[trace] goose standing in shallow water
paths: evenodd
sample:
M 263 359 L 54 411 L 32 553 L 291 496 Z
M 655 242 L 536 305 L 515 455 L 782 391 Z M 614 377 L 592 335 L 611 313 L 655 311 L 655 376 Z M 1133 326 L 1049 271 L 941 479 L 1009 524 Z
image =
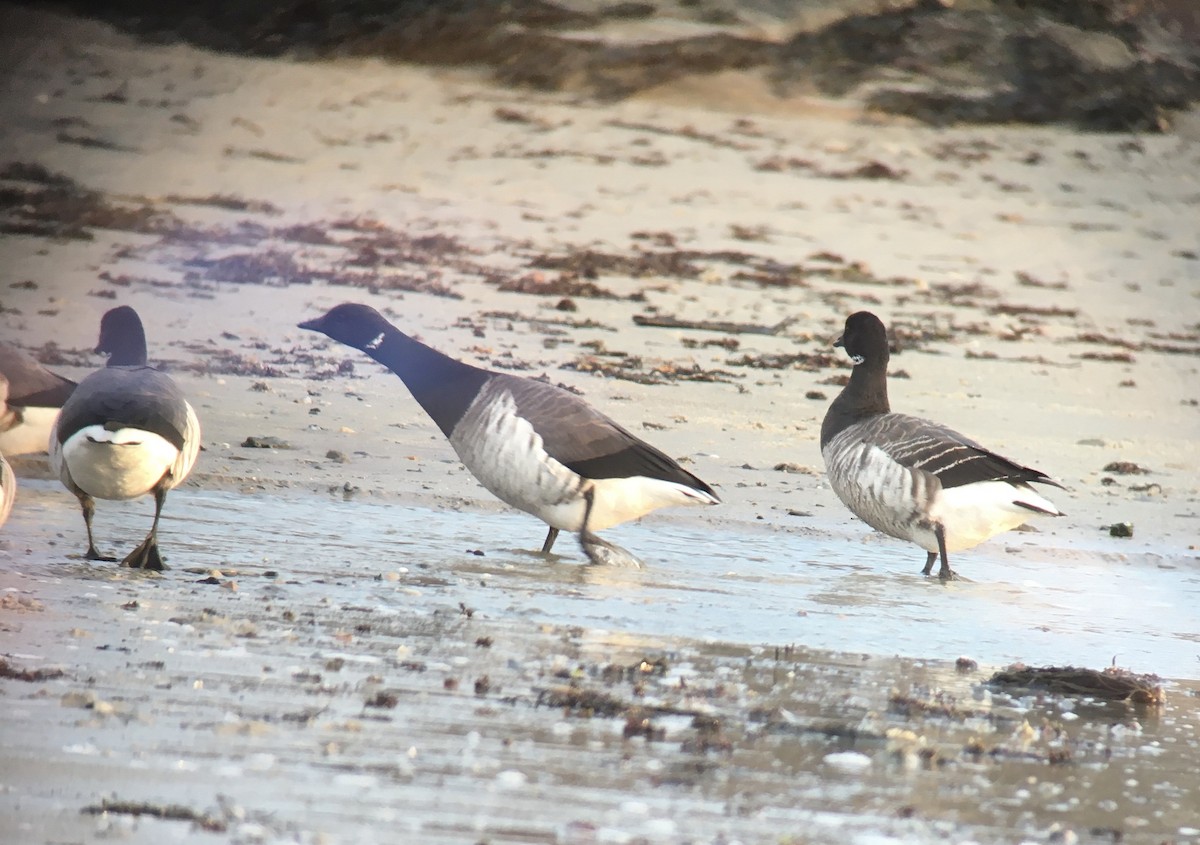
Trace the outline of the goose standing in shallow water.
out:
M 102 318 L 97 352 L 110 355 L 106 367 L 85 378 L 64 405 L 50 437 L 50 459 L 52 468 L 81 504 L 88 536 L 88 560 L 116 560 L 99 554 L 91 532 L 95 497 L 112 500 L 132 499 L 153 492 L 156 506 L 153 524 L 145 540 L 121 561 L 123 566 L 157 570 L 165 569 L 157 544 L 157 529 L 166 494 L 185 479 L 196 460 L 200 444 L 200 429 L 196 414 L 172 378 L 148 365 L 145 333 L 140 319 L 132 307 L 122 306 L 108 311 Z
M 835 346 L 842 346 L 855 364 L 849 382 L 830 406 L 821 429 L 821 449 L 831 486 L 846 506 L 864 522 L 883 533 L 918 544 L 928 552 L 923 574 L 930 575 L 934 561 L 940 558 L 939 579 L 954 578 L 946 553 L 970 548 L 999 533 L 1018 527 L 1035 514 L 1062 515 L 1058 508 L 1031 488 L 1031 482 L 1063 487 L 1044 473 L 1012 462 L 943 425 L 890 411 L 886 381 L 889 351 L 885 325 L 873 314 L 865 311 L 850 315 Z
M 48 370 L 29 354 L 7 343 L 0 343 L 0 375 L 7 380 L 7 397 L 0 411 L 0 454 L 8 456 L 47 451 L 50 431 L 61 407 L 76 387 L 75 383 Z
M 300 328 L 316 331 L 365 353 L 397 375 L 445 435 L 465 466 L 485 488 L 503 501 L 546 522 L 550 528 L 541 552 L 549 553 L 560 530 L 578 532 L 581 546 L 591 562 L 640 565 L 630 553 L 595 536 L 593 532 L 639 517 L 666 505 L 719 504 L 715 491 L 662 452 L 644 442 L 570 392 L 542 382 L 478 368 L 445 355 L 404 334 L 369 306 L 345 302 L 322 316 L 299 324 Z
M 2 452 L 0 452 L 0 527 L 6 522 L 12 507 L 16 490 L 16 479 Z M 0 426 L 3 426 L 4 422 L 12 413 L 9 409 L 7 403 L 9 384 L 4 374 L 0 372 Z

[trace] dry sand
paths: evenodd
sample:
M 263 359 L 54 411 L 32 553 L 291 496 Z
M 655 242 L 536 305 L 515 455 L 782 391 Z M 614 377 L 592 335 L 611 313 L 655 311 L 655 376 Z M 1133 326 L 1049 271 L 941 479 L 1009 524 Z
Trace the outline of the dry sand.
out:
M 898 410 L 936 418 L 1064 481 L 1055 501 L 1070 515 L 991 542 L 991 552 L 1034 574 L 1041 567 L 1147 568 L 1195 595 L 1200 511 L 1200 261 L 1195 222 L 1200 211 L 1200 144 L 1175 136 L 1086 135 L 1054 128 L 929 129 L 862 113 L 853 103 L 795 99 L 758 112 L 731 107 L 765 97 L 753 74 L 717 76 L 704 86 L 707 108 L 682 84 L 611 105 L 493 88 L 468 72 L 397 66 L 369 60 L 310 63 L 230 57 L 179 45 L 148 46 L 100 24 L 5 6 L 3 163 L 37 164 L 99 194 L 106 206 L 171 214 L 186 237 L 83 222 L 91 239 L 6 235 L 0 245 L 0 333 L 29 349 L 57 343 L 65 376 L 86 374 L 100 314 L 118 302 L 135 306 L 146 320 L 152 357 L 177 375 L 203 420 L 205 452 L 184 491 L 228 491 L 266 502 L 284 487 L 304 493 L 359 487 L 358 498 L 508 519 L 530 549 L 542 539 L 538 523 L 500 507 L 454 460 L 448 445 L 395 379 L 360 355 L 294 329 L 295 323 L 346 299 L 370 303 L 429 344 L 470 361 L 561 382 L 688 464 L 725 498 L 722 508 L 660 512 L 644 522 L 675 530 L 808 538 L 916 579 L 923 552 L 869 533 L 841 507 L 823 479 L 816 433 L 847 361 L 829 347 L 847 313 L 869 307 L 900 331 L 891 399 Z M 4 587 L 52 606 L 56 591 L 43 578 L 82 542 L 68 494 L 33 482 L 33 502 L 70 517 L 54 551 L 38 547 L 38 526 L 16 517 L 0 547 Z M 71 620 L 7 623 L 7 654 L 39 654 L 37 636 L 61 637 Z M 781 327 L 773 333 L 637 326 L 634 315 Z M 233 553 L 219 545 L 191 556 L 164 548 L 178 569 L 217 567 Z M 600 270 L 562 277 L 562 292 L 540 295 L 500 288 L 557 282 L 564 273 L 546 257 Z M 290 450 L 243 449 L 248 435 L 282 437 Z M 26 813 L 8 806 L 34 842 L 54 838 Z M 654 567 L 654 532 L 641 532 L 637 551 Z M 76 784 L 72 813 L 100 793 Z M 1104 525 L 1132 522 L 1132 539 L 1110 537 Z M 17 464 L 26 479 L 46 474 L 37 458 Z M 613 366 L 650 384 L 585 371 Z M 1104 469 L 1128 461 L 1149 471 L 1135 476 Z M 41 658 L 71 662 L 69 654 L 47 644 Z M 964 552 L 955 567 L 971 578 L 973 552 Z M 336 839 L 353 828 L 314 825 Z M 583 562 L 568 543 L 562 567 Z M 354 376 L 327 377 L 346 359 Z M 275 277 L 260 268 L 289 255 Z M 133 537 L 144 513 L 127 509 Z M 614 295 L 589 297 L 586 282 Z M 297 236 L 296 224 L 327 237 Z

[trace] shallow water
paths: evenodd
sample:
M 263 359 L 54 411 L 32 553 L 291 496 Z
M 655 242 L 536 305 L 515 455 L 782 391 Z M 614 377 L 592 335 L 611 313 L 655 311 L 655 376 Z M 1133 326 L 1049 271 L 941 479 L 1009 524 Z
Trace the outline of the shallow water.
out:
M 529 552 L 543 539 L 539 524 L 523 515 L 460 513 L 330 496 L 175 492 L 169 500 L 161 540 L 172 569 L 159 578 L 78 560 L 84 531 L 74 501 L 49 482 L 30 481 L 0 545 L 7 658 L 22 669 L 62 667 L 62 678 L 0 681 L 5 704 L 0 825 L 19 841 L 212 841 L 197 825 L 118 813 L 81 814 L 104 799 L 191 807 L 237 842 L 853 842 L 1200 842 L 1200 700 L 1195 683 L 1168 684 L 1164 709 L 1001 692 L 981 684 L 996 663 L 1120 665 L 1182 679 L 1197 677 L 1194 609 L 1199 593 L 1196 571 L 1152 555 L 1117 563 L 1084 549 L 1053 565 L 987 548 L 970 554 L 970 581 L 945 585 L 919 577 L 920 556 L 897 544 L 817 541 L 799 532 L 696 530 L 668 520 L 623 527 L 604 535 L 646 559 L 644 571 L 591 567 L 566 535 L 553 563 Z M 100 503 L 95 527 L 102 550 L 125 551 L 149 525 L 151 503 Z M 951 661 L 962 653 L 986 664 L 979 672 L 955 673 Z M 599 696 L 587 706 L 560 697 L 571 689 Z
M 951 660 L 965 655 L 987 664 L 1122 666 L 1175 678 L 1200 678 L 1200 565 L 1146 554 L 1124 561 L 1078 549 L 1063 562 L 1057 550 L 1047 550 L 1044 562 L 1005 554 L 1000 541 L 960 556 L 959 571 L 969 579 L 946 584 L 919 576 L 924 552 L 901 543 L 828 540 L 783 531 L 734 532 L 645 521 L 604 533 L 645 560 L 645 570 L 588 567 L 573 537 L 560 535 L 553 564 L 536 554 L 544 533 L 540 523 L 522 514 L 456 512 L 334 497 L 247 495 L 186 491 L 171 496 L 162 534 L 165 554 L 186 565 L 278 570 L 283 577 L 335 576 L 348 584 L 403 569 L 424 579 L 420 588 L 435 596 L 456 596 L 466 589 L 480 614 L 586 626 L 639 634 L 709 639 L 742 644 L 802 644 L 809 648 Z M 63 534 L 68 550 L 84 536 L 75 504 L 51 486 L 28 490 L 39 506 L 15 517 L 10 533 L 36 522 Z M 149 502 L 100 504 L 96 535 L 124 548 L 136 543 L 152 506 Z M 379 585 L 364 584 L 328 594 L 348 602 L 366 598 L 403 608 L 403 590 L 412 577 Z

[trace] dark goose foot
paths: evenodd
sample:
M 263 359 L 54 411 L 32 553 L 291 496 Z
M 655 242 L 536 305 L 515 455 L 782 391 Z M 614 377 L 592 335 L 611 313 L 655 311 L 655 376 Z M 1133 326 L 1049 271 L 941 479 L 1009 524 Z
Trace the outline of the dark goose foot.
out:
M 102 555 L 94 546 L 90 546 L 85 553 L 84 557 L 89 560 L 104 562 L 114 562 L 118 559 L 114 556 L 110 556 Z
M 122 566 L 145 570 L 162 571 L 167 568 L 164 561 L 159 552 L 156 539 L 150 536 L 121 561 Z
M 641 569 L 645 565 L 634 555 L 621 547 L 603 540 L 591 532 L 585 531 L 579 534 L 579 541 L 581 548 L 592 564 L 597 565 L 612 566 Z

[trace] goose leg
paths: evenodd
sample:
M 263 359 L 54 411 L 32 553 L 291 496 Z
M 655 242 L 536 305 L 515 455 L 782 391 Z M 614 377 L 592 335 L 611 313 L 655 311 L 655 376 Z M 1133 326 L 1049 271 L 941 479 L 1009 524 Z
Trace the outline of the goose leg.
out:
M 589 488 L 584 494 L 586 505 L 582 528 L 579 533 L 579 541 L 581 548 L 592 564 L 597 565 L 620 566 L 632 568 L 643 568 L 642 562 L 629 552 L 618 545 L 605 541 L 590 531 L 588 524 L 594 503 L 594 488 Z
M 938 558 L 938 553 L 934 552 L 929 552 L 927 555 L 927 560 L 923 570 L 922 569 L 922 574 L 929 577 L 932 573 L 932 568 L 934 563 Z
M 95 546 L 92 525 L 95 508 L 94 499 L 89 495 L 80 491 L 76 494 L 81 506 L 88 539 L 88 547 L 85 553 L 85 558 L 89 560 L 111 562 L 116 561 L 115 557 L 101 555 Z
M 134 568 L 161 571 L 166 567 L 157 547 L 157 530 L 162 509 L 167 491 L 166 478 L 154 490 L 156 506 L 154 518 L 151 529 L 144 541 L 127 556 L 122 562 L 122 566 Z
M 940 560 L 941 564 L 938 574 L 938 578 L 944 581 L 954 580 L 956 575 L 949 566 L 945 540 L 945 534 L 944 527 L 940 525 L 935 528 L 935 535 L 938 543 Z M 933 557 L 932 552 L 926 565 L 926 575 L 932 565 Z
M 547 555 L 549 554 L 559 534 L 559 529 L 550 526 L 540 554 Z

